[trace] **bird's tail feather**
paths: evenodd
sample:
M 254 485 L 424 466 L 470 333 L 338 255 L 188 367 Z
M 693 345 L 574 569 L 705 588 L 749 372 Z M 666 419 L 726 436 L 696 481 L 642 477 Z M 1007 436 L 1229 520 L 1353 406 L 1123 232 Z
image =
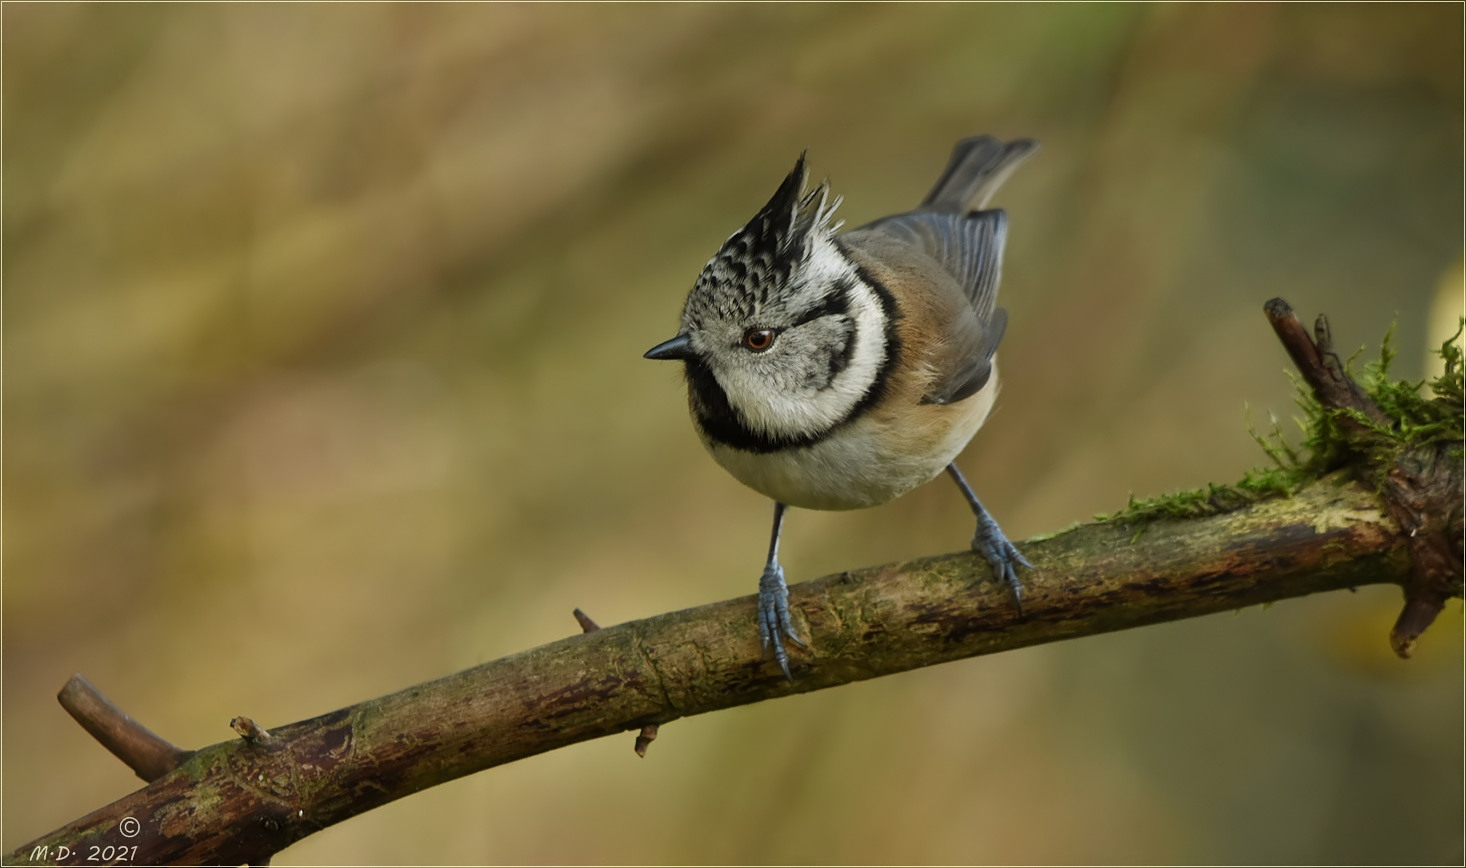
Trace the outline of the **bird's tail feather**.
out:
M 961 140 L 956 144 L 947 167 L 921 205 L 921 209 L 947 212 L 964 213 L 983 209 L 996 191 L 1018 165 L 1038 149 L 1038 143 L 1027 138 L 1004 143 L 992 136 L 985 135 Z

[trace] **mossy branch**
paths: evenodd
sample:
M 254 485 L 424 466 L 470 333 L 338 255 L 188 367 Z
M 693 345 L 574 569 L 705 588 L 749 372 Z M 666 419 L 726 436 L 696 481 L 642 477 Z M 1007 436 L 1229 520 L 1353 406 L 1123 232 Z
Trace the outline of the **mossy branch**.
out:
M 580 615 L 584 633 L 305 721 L 266 730 L 244 717 L 231 722 L 241 737 L 188 753 L 128 729 L 137 725 L 101 697 L 72 705 L 103 718 L 87 728 L 112 734 L 105 743 L 152 781 L 147 786 L 9 853 L 6 864 L 86 861 L 93 849 L 139 863 L 262 863 L 288 845 L 337 822 L 439 783 L 566 745 L 624 731 L 640 731 L 639 753 L 662 724 L 688 716 L 999 651 L 1192 617 L 1321 592 L 1386 582 L 1411 588 L 1420 569 L 1412 541 L 1368 473 L 1341 470 L 1278 495 L 1216 504 L 1180 519 L 1126 513 L 1021 544 L 1036 569 L 1025 574 L 1025 606 L 1021 617 L 979 556 L 957 553 L 844 573 L 794 585 L 789 602 L 808 648 L 795 651 L 793 683 L 759 652 L 752 595 L 602 629 Z M 1454 477 L 1459 552 L 1460 466 Z
M 1312 392 L 1312 401 L 1305 395 L 1304 406 L 1314 421 L 1308 426 L 1311 459 L 1298 472 L 1317 472 L 1347 465 L 1357 478 L 1371 485 L 1406 538 L 1413 570 L 1402 586 L 1407 600 L 1391 632 L 1391 644 L 1398 656 L 1409 657 L 1418 639 L 1436 618 L 1448 598 L 1462 595 L 1463 573 L 1462 436 L 1463 429 L 1461 328 L 1439 348 L 1445 371 L 1429 383 L 1429 395 L 1422 394 L 1423 383 L 1390 380 L 1388 370 L 1394 352 L 1387 332 L 1379 362 L 1366 366 L 1364 385 L 1357 382 L 1334 350 L 1329 320 L 1320 314 L 1311 337 L 1286 302 L 1279 298 L 1265 304 L 1266 316 Z

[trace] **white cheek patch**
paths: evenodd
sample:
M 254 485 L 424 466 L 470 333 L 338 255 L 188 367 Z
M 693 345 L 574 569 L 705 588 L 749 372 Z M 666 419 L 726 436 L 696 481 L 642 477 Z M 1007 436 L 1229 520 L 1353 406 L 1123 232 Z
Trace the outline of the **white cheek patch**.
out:
M 827 238 L 815 239 L 811 257 L 802 275 L 801 286 L 828 287 L 843 282 L 851 287 L 848 294 L 848 314 L 853 322 L 853 343 L 847 364 L 821 390 L 799 389 L 792 376 L 787 383 L 751 368 L 719 371 L 715 374 L 733 406 L 748 429 L 775 439 L 814 437 L 846 421 L 877 381 L 887 357 L 886 336 L 886 317 L 880 298 Z M 791 373 L 802 366 L 788 365 Z

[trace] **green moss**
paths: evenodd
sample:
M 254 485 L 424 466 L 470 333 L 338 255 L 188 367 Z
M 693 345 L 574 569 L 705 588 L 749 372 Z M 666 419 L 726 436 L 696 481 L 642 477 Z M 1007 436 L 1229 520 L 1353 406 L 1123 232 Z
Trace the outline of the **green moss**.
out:
M 1362 456 L 1373 469 L 1376 485 L 1382 484 L 1388 469 L 1394 466 L 1404 452 L 1443 443 L 1453 445 L 1453 454 L 1461 451 L 1463 423 L 1462 385 L 1463 381 L 1462 350 L 1458 342 L 1466 323 L 1463 317 L 1455 334 L 1436 350 L 1444 362 L 1444 371 L 1432 380 L 1417 382 L 1390 379 L 1389 366 L 1395 355 L 1390 344 L 1391 333 L 1386 335 L 1379 361 L 1366 364 L 1361 385 L 1389 419 L 1389 424 L 1380 424 L 1353 410 L 1330 410 L 1323 414 L 1332 446 L 1343 454 L 1340 465 L 1355 455 Z M 1339 429 L 1338 420 L 1345 415 L 1365 427 L 1364 433 L 1349 440 Z
M 1076 521 L 1065 527 L 1057 530 L 1028 537 L 1028 541 L 1035 542 L 1050 540 L 1070 533 L 1082 528 L 1085 524 Z
M 1347 464 L 1361 462 L 1374 469 L 1377 484 L 1382 483 L 1387 469 L 1394 465 L 1403 452 L 1439 443 L 1454 443 L 1452 455 L 1461 458 L 1463 421 L 1463 354 L 1458 339 L 1466 325 L 1463 317 L 1456 333 L 1437 350 L 1445 364 L 1443 374 L 1428 381 L 1391 380 L 1388 369 L 1394 358 L 1393 325 L 1383 338 L 1379 360 L 1365 364 L 1362 376 L 1354 377 L 1352 357 L 1345 367 L 1385 414 L 1389 424 L 1382 424 L 1356 411 L 1322 408 L 1306 384 L 1294 380 L 1303 417 L 1297 421 L 1303 433 L 1298 448 L 1288 443 L 1274 418 L 1271 432 L 1262 436 L 1249 423 L 1249 432 L 1271 461 L 1270 465 L 1249 470 L 1239 482 L 1229 485 L 1209 484 L 1204 488 L 1139 499 L 1132 495 L 1123 511 L 1095 516 L 1096 520 L 1128 523 L 1212 515 L 1239 509 L 1263 499 L 1285 496 Z M 1349 435 L 1339 422 L 1346 417 L 1362 426 L 1364 433 Z

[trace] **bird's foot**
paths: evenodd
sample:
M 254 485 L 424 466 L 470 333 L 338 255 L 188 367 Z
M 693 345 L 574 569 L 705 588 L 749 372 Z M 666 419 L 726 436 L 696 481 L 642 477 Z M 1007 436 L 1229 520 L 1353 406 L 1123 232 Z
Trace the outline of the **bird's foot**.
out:
M 792 681 L 787 652 L 783 643 L 784 636 L 800 647 L 807 647 L 795 632 L 789 612 L 788 591 L 782 568 L 776 563 L 770 563 L 760 578 L 758 605 L 758 622 L 762 646 L 765 652 L 772 646 L 775 657 L 786 677 Z
M 1010 588 L 1018 614 L 1022 615 L 1022 586 L 1016 573 L 1018 566 L 1033 569 L 1032 565 L 1012 543 L 993 519 L 985 513 L 979 517 L 976 531 L 972 541 L 972 548 L 988 562 L 996 577 Z

